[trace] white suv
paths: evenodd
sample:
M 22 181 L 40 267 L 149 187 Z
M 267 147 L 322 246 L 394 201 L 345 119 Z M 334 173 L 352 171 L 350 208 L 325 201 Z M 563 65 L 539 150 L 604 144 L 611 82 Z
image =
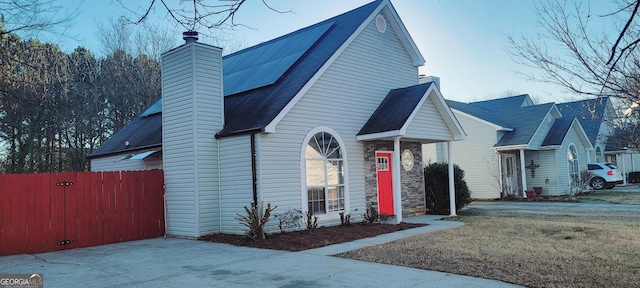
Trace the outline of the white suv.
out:
M 588 171 L 595 174 L 590 181 L 590 186 L 597 190 L 606 189 L 612 189 L 615 185 L 623 183 L 623 177 L 617 166 L 612 163 L 600 162 L 595 163 L 588 163 Z

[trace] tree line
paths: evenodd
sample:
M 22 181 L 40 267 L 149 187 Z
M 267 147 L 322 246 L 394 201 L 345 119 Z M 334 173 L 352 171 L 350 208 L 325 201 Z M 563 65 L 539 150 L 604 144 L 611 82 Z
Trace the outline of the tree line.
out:
M 4 28 L 0 21 L 0 173 L 56 172 L 61 171 L 84 171 L 90 169 L 86 156 L 109 137 L 161 96 L 160 64 L 158 60 L 144 54 L 133 55 L 122 49 L 116 49 L 99 58 L 87 48 L 79 47 L 69 53 L 62 52 L 58 45 L 33 39 L 25 40 Z

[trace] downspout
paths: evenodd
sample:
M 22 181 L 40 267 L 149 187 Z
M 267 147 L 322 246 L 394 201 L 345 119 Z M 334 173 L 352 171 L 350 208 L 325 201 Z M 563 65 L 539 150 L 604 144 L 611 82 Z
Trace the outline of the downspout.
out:
M 448 164 L 449 186 L 450 208 L 450 216 L 456 216 L 456 207 L 455 202 L 456 204 L 455 193 L 455 183 L 454 179 L 455 177 L 454 172 L 452 147 L 453 141 L 449 140 L 451 141 L 447 141 Z
M 251 139 L 250 144 L 251 142 L 251 157 L 252 179 L 253 199 L 253 203 L 255 207 L 258 207 L 257 186 L 257 173 L 256 154 L 255 133 L 256 132 L 252 132 L 250 135 Z
M 526 193 L 525 192 L 527 189 L 526 173 L 526 169 L 525 162 L 526 164 L 525 158 L 524 149 L 520 149 L 521 169 L 521 173 L 523 189 L 522 194 L 523 197 L 526 197 Z
M 396 216 L 396 224 L 402 223 L 402 209 L 401 186 L 401 176 L 400 171 L 401 167 L 400 162 L 400 137 L 394 137 L 394 151 L 392 166 L 392 177 L 394 201 L 394 209 Z

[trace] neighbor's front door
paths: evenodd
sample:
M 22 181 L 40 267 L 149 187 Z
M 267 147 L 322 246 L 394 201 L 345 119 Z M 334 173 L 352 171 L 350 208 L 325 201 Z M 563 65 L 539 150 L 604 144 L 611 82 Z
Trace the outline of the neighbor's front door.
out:
M 503 154 L 503 170 L 504 192 L 508 195 L 515 195 L 517 188 L 517 182 L 516 174 L 517 176 L 515 161 L 515 155 L 511 154 Z
M 378 196 L 379 214 L 394 215 L 394 207 L 393 194 L 391 158 L 391 153 L 377 152 L 376 155 L 376 164 Z

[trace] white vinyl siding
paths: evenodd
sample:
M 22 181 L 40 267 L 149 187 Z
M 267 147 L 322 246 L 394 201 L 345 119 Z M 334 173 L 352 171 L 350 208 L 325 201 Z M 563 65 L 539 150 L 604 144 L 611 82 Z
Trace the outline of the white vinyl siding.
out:
M 555 118 L 549 114 L 547 114 L 545 118 L 540 125 L 529 143 L 529 148 L 532 149 L 539 149 L 550 130 L 555 121 Z
M 559 167 L 556 160 L 557 150 L 544 150 L 540 151 L 525 151 L 525 157 L 526 161 L 525 166 L 530 166 L 532 159 L 534 163 L 540 166 L 535 169 L 535 178 L 531 169 L 526 168 L 526 181 L 528 186 L 527 189 L 532 189 L 537 186 L 543 187 L 543 195 L 558 195 L 558 168 L 564 168 L 564 166 Z M 566 152 L 564 156 L 566 163 Z
M 436 107 L 433 100 L 436 96 L 433 91 L 424 102 L 408 127 L 406 133 L 412 137 L 419 137 L 425 139 L 452 140 L 453 136 L 449 128 L 445 122 L 442 116 Z
M 217 180 L 217 143 L 213 135 L 222 128 L 222 92 L 221 49 L 203 44 L 188 44 L 163 54 L 163 147 L 167 211 L 167 234 L 189 237 L 198 237 L 217 230 L 217 223 L 215 208 L 218 185 Z
M 289 209 L 301 209 L 303 191 L 301 187 L 301 151 L 305 137 L 314 127 L 323 126 L 333 128 L 344 142 L 345 164 L 347 168 L 347 197 L 345 206 L 354 219 L 363 215 L 365 209 L 364 166 L 363 143 L 356 140 L 356 135 L 391 89 L 417 84 L 417 68 L 412 65 L 412 61 L 392 29 L 388 29 L 384 34 L 378 33 L 373 20 L 365 28 L 322 75 L 314 85 L 279 123 L 274 134 L 263 135 L 261 139 L 261 173 L 263 198 L 265 202 L 277 203 L 280 213 Z M 328 221 L 332 224 L 340 223 L 336 213 Z
M 453 158 L 453 162 L 458 165 L 465 173 L 465 179 L 471 193 L 471 198 L 478 199 L 488 199 L 499 198 L 501 193 L 500 180 L 500 171 L 498 155 L 493 148 L 496 142 L 496 128 L 490 125 L 473 119 L 462 113 L 454 111 L 454 114 L 468 137 L 463 141 L 455 141 L 452 146 Z
M 578 135 L 575 124 L 570 129 L 561 146 L 556 152 L 556 164 L 558 168 L 557 173 L 558 176 L 557 195 L 565 195 L 570 194 L 570 188 L 569 169 L 567 161 L 567 153 L 570 142 L 575 145 L 578 156 L 579 172 L 587 169 L 586 152 L 585 146 Z
M 215 196 L 220 198 L 219 210 L 220 220 L 222 226 L 221 233 L 242 234 L 245 228 L 237 221 L 238 214 L 242 215 L 246 215 L 244 208 L 245 206 L 250 208 L 253 201 L 252 168 L 251 155 L 250 134 L 221 138 L 220 143 L 221 152 L 220 157 L 221 171 L 220 178 L 221 189 L 222 193 Z M 278 170 L 277 165 L 268 170 Z M 272 205 L 281 205 L 272 201 Z M 266 208 L 268 201 L 265 201 L 264 204 Z
M 131 170 L 129 171 L 138 170 L 145 170 L 145 161 L 141 159 L 142 160 L 119 160 L 135 152 L 129 152 L 125 153 L 91 159 L 91 171 L 120 171 Z

